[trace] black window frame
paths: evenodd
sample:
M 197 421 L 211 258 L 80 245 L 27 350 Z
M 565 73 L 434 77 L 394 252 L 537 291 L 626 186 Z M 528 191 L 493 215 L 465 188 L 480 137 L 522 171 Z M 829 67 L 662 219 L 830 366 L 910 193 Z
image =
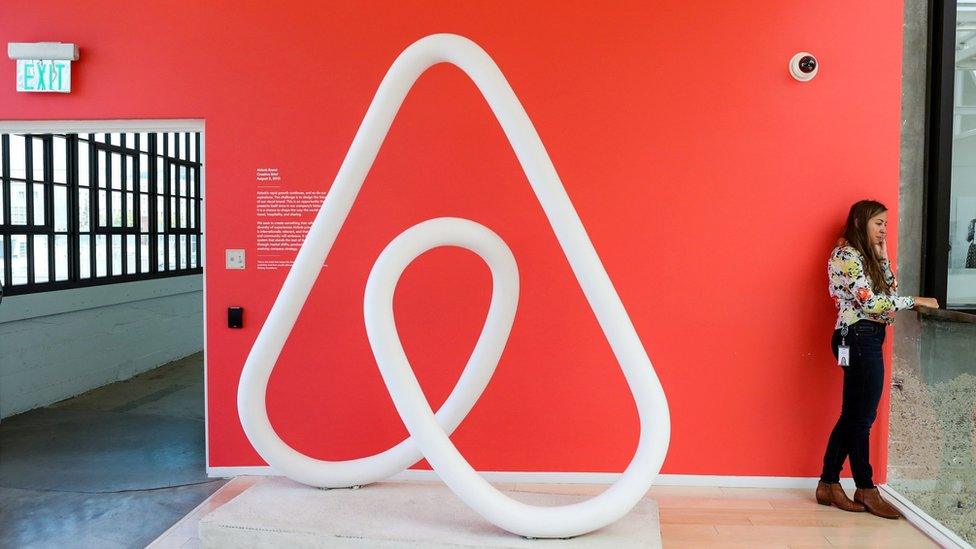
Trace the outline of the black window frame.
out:
M 10 159 L 10 141 L 9 134 L 0 134 L 0 144 L 3 162 L 0 168 L 0 178 L 3 182 L 1 186 L 3 194 L 3 221 L 0 225 L 0 236 L 3 236 L 3 294 L 15 296 L 16 292 L 8 289 L 49 284 L 53 276 L 54 247 L 52 244 L 54 231 L 53 208 L 52 160 L 50 140 L 36 134 L 15 134 L 24 136 L 25 164 L 25 173 L 23 178 L 15 178 L 11 176 Z M 12 239 L 14 235 L 26 237 L 27 284 L 9 287 L 12 276 Z M 47 252 L 48 258 L 48 282 L 37 283 L 35 269 L 35 244 L 37 236 L 48 236 Z M 13 225 L 11 199 L 13 182 L 23 183 L 25 190 L 25 225 Z M 42 186 L 44 203 L 41 207 L 44 213 L 44 222 L 40 224 L 34 223 L 37 206 L 34 202 L 34 188 L 37 184 Z M 39 137 L 41 146 L 43 177 L 36 180 L 34 172 L 34 149 Z
M 3 295 L 11 296 L 203 273 L 202 202 L 202 132 L 198 130 L 144 130 L 128 129 L 123 131 L 44 133 L 13 131 L 0 134 L 0 144 L 3 161 L 0 165 L 0 187 L 3 193 L 3 207 L 0 234 L 3 238 Z M 195 176 L 188 184 L 187 208 L 194 207 L 193 222 L 170 232 L 168 210 L 165 228 L 157 225 L 157 193 L 169 188 L 168 174 L 157 174 L 157 159 L 161 157 L 163 163 L 177 162 Z M 43 145 L 44 178 L 38 182 L 44 186 L 44 222 L 34 226 L 33 182 L 34 149 L 37 138 Z M 13 284 L 12 235 L 27 235 L 27 284 Z M 25 135 L 26 172 L 23 180 L 10 178 L 9 137 L 13 135 Z M 13 225 L 10 181 L 25 181 L 27 225 Z M 47 235 L 48 282 L 37 282 L 34 270 L 34 235 Z M 185 237 L 185 249 L 175 252 L 185 257 L 186 267 L 169 268 L 169 246 L 164 246 L 163 269 L 159 267 L 158 236 L 163 235 L 164 244 L 173 234 L 177 244 Z M 67 280 L 57 281 L 56 235 L 66 236 L 68 253 Z M 67 229 L 55 231 L 55 186 L 65 187 Z M 53 145 L 61 140 L 67 148 L 65 158 L 67 172 L 63 182 L 55 182 Z M 82 139 L 88 142 L 88 186 L 81 185 L 79 179 L 79 143 Z M 82 278 L 79 240 L 84 234 L 89 236 L 88 278 Z M 98 235 L 105 237 L 105 274 L 97 277 L 96 244 Z M 90 220 L 87 231 L 81 231 L 79 194 L 87 191 Z M 185 147 L 170 158 L 165 146 L 169 134 L 178 134 Z M 113 274 L 113 240 L 116 236 L 120 241 L 121 274 Z M 112 154 L 120 155 L 119 189 L 112 188 Z M 121 219 L 119 225 L 113 224 L 112 193 L 121 200 Z M 105 190 L 105 226 L 99 224 L 99 190 Z M 134 247 L 134 273 L 127 267 L 130 236 Z M 146 158 L 147 189 L 141 188 L 142 162 Z M 143 199 L 147 199 L 147 221 L 143 227 L 140 204 Z M 142 261 L 143 237 L 148 243 L 148 263 Z M 106 166 L 99 166 L 100 151 L 105 152 Z M 105 188 L 99 188 L 99 168 L 105 180 Z M 132 200 L 131 223 L 126 205 Z M 190 255 L 195 237 L 195 261 Z M 126 157 L 131 158 L 131 169 L 127 169 Z M 145 147 L 140 147 L 143 137 L 149 142 Z M 100 142 L 95 135 L 107 136 Z
M 976 314 L 976 308 L 964 307 L 949 307 L 947 298 L 950 243 L 950 217 L 953 132 L 956 22 L 957 0 L 930 0 L 928 14 L 928 51 L 926 100 L 924 190 L 921 289 L 922 295 L 936 298 L 942 306 L 963 313 Z

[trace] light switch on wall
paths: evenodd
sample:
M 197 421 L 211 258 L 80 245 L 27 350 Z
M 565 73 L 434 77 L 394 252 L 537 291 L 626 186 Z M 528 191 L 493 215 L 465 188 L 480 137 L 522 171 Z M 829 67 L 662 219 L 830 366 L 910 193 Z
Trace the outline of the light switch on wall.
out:
M 245 269 L 245 250 L 241 249 L 225 249 L 226 265 L 226 269 Z

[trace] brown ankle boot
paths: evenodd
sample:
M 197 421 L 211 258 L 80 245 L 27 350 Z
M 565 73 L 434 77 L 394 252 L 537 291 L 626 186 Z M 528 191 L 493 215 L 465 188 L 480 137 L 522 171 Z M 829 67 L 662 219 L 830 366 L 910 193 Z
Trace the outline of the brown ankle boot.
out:
M 868 512 L 880 517 L 890 519 L 897 519 L 902 516 L 898 510 L 882 498 L 877 487 L 868 489 L 856 489 L 853 501 L 864 504 Z
M 816 491 L 816 499 L 819 504 L 828 506 L 833 505 L 844 511 L 855 512 L 862 512 L 866 510 L 865 506 L 860 503 L 850 500 L 839 483 L 826 483 L 819 481 Z

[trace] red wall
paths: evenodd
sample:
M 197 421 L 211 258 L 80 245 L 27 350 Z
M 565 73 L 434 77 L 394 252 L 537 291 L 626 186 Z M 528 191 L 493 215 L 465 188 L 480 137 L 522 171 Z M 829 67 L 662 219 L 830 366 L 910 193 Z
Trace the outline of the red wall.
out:
M 6 0 L 0 10 L 2 42 L 56 40 L 80 44 L 81 60 L 73 67 L 74 91 L 68 96 L 16 94 L 13 60 L 0 73 L 0 119 L 200 118 L 206 120 L 207 322 L 209 457 L 211 466 L 261 465 L 236 420 L 236 385 L 243 362 L 287 272 L 255 270 L 255 169 L 276 166 L 289 190 L 328 189 L 387 66 L 404 47 L 426 34 L 451 31 L 474 39 L 495 59 L 534 122 L 662 380 L 671 408 L 674 435 L 663 473 L 739 475 L 816 476 L 828 433 L 839 411 L 841 375 L 827 348 L 834 312 L 826 290 L 825 259 L 850 202 L 866 196 L 897 205 L 902 2 L 827 0 L 776 2 L 522 2 L 290 2 L 71 2 Z M 268 397 L 271 419 L 286 441 L 317 458 L 344 459 L 380 452 L 405 434 L 372 360 L 362 321 L 362 294 L 371 264 L 391 238 L 420 220 L 447 215 L 471 218 L 497 231 L 513 249 L 522 275 L 522 298 L 510 342 L 488 390 L 453 438 L 475 467 L 482 470 L 543 471 L 620 471 L 636 445 L 636 414 L 626 384 L 503 134 L 473 84 L 458 69 L 441 64 L 424 75 L 406 100 L 272 376 Z M 489 274 L 473 253 L 439 249 L 410 266 L 398 289 L 396 310 L 404 344 L 431 402 L 438 406 L 450 390 L 477 336 L 489 300 Z M 788 77 L 787 61 L 798 50 L 812 50 L 823 64 L 818 78 L 803 85 Z M 875 428 L 875 468 L 884 475 L 887 400 Z M 247 248 L 250 264 L 244 272 L 223 270 L 224 248 Z M 225 310 L 230 304 L 246 307 L 247 328 L 227 330 Z

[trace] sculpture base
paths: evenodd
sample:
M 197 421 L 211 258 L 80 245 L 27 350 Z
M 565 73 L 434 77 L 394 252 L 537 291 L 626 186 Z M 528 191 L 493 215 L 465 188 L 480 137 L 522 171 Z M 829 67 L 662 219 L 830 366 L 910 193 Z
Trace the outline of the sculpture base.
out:
M 280 477 L 270 477 L 259 482 L 203 518 L 199 526 L 200 539 L 204 548 L 243 547 L 258 548 L 303 547 L 485 547 L 523 548 L 532 547 L 584 548 L 589 547 L 662 547 L 658 509 L 655 501 L 645 498 L 620 520 L 600 530 L 568 540 L 526 539 L 502 530 L 489 523 L 464 504 L 444 484 L 393 482 L 372 484 L 356 490 L 342 489 L 325 490 L 308 487 Z M 589 496 L 503 491 L 519 501 L 537 505 L 559 505 L 584 500 Z

